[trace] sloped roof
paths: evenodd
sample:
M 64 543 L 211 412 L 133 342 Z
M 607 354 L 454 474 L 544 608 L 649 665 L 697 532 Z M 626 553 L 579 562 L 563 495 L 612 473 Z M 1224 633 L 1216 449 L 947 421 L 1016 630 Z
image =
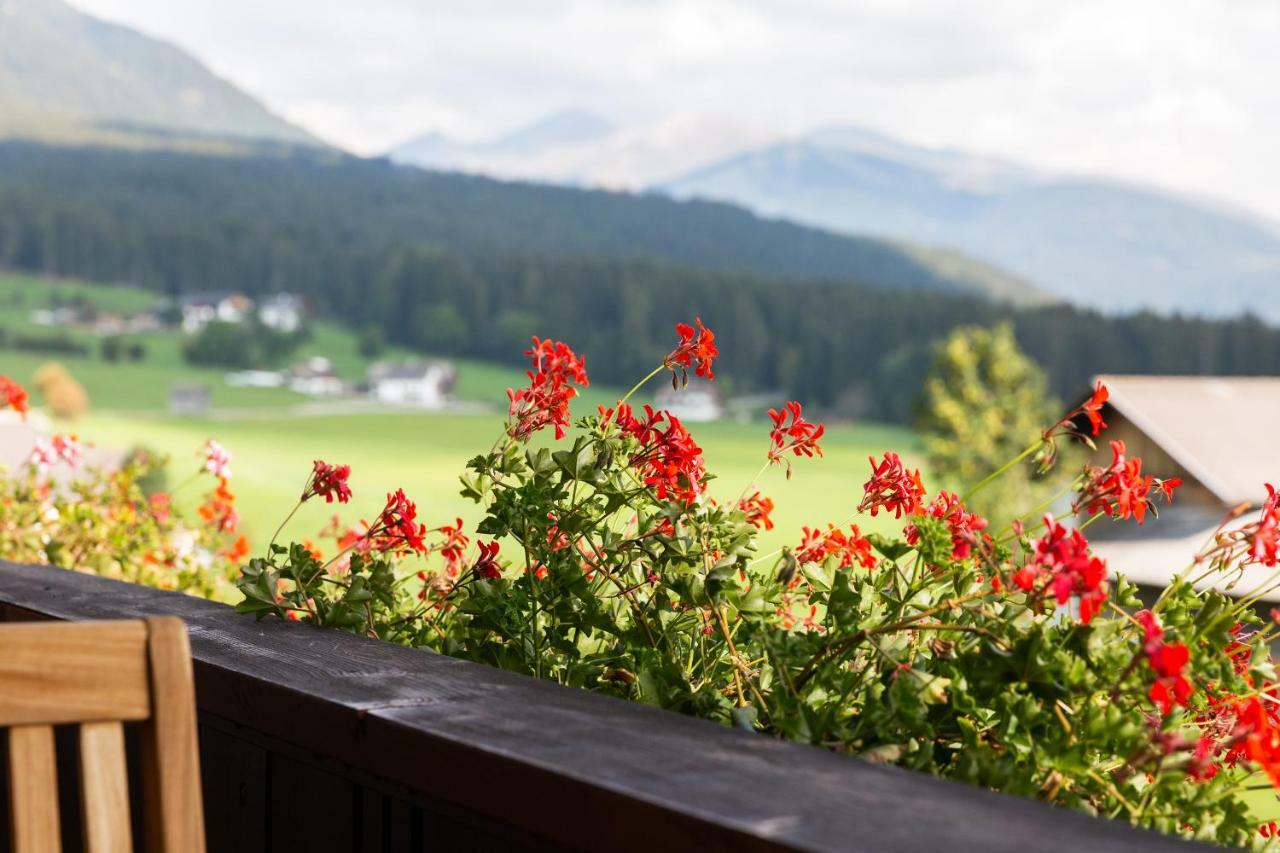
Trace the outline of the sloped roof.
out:
M 1265 496 L 1264 482 L 1280 483 L 1280 449 L 1275 438 L 1280 431 L 1280 377 L 1145 376 L 1103 375 L 1096 377 L 1110 389 L 1110 404 L 1156 443 L 1211 492 L 1227 505 L 1259 501 Z

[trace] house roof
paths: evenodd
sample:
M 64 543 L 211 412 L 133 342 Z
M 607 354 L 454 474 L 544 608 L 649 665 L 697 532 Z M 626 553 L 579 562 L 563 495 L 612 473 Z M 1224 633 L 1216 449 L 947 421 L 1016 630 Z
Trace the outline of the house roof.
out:
M 1233 505 L 1262 500 L 1265 482 L 1280 483 L 1280 454 L 1275 453 L 1275 430 L 1280 421 L 1280 377 L 1147 376 L 1103 375 L 1096 378 L 1110 389 L 1109 404 L 1155 442 L 1224 504 Z

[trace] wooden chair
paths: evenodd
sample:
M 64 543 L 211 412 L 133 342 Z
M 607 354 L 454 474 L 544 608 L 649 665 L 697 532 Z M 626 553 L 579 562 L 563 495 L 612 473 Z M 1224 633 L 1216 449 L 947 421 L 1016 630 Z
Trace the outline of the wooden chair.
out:
M 203 853 L 205 845 L 192 669 L 186 627 L 177 617 L 140 620 L 66 623 L 21 623 L 0 625 L 0 727 L 8 727 L 11 840 L 14 853 L 43 853 L 61 849 L 54 725 L 78 724 L 81 808 L 85 849 L 91 853 L 129 851 L 133 848 L 123 723 L 141 723 L 140 749 L 146 847 L 152 853 Z

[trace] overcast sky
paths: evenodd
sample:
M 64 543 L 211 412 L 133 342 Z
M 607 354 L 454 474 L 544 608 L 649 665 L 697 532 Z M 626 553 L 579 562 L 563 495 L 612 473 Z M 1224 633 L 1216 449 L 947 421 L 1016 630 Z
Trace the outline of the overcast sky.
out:
M 675 114 L 717 113 L 785 134 L 852 122 L 928 145 L 962 148 L 1053 169 L 1115 176 L 1211 196 L 1280 218 L 1280 3 L 1275 0 L 791 0 L 455 0 L 71 0 L 77 7 L 178 43 L 289 118 L 353 152 L 376 153 L 427 129 L 473 138 L 497 133 L 561 108 L 583 107 L 628 127 Z

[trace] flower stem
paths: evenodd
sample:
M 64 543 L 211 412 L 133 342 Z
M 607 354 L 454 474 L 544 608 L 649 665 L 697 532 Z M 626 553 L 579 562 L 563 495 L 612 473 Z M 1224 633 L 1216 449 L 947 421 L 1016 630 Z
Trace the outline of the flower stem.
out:
M 962 499 L 966 504 L 982 489 L 1015 467 L 1037 451 L 1041 447 L 1042 441 L 1037 440 L 1014 458 L 986 477 L 966 493 Z

